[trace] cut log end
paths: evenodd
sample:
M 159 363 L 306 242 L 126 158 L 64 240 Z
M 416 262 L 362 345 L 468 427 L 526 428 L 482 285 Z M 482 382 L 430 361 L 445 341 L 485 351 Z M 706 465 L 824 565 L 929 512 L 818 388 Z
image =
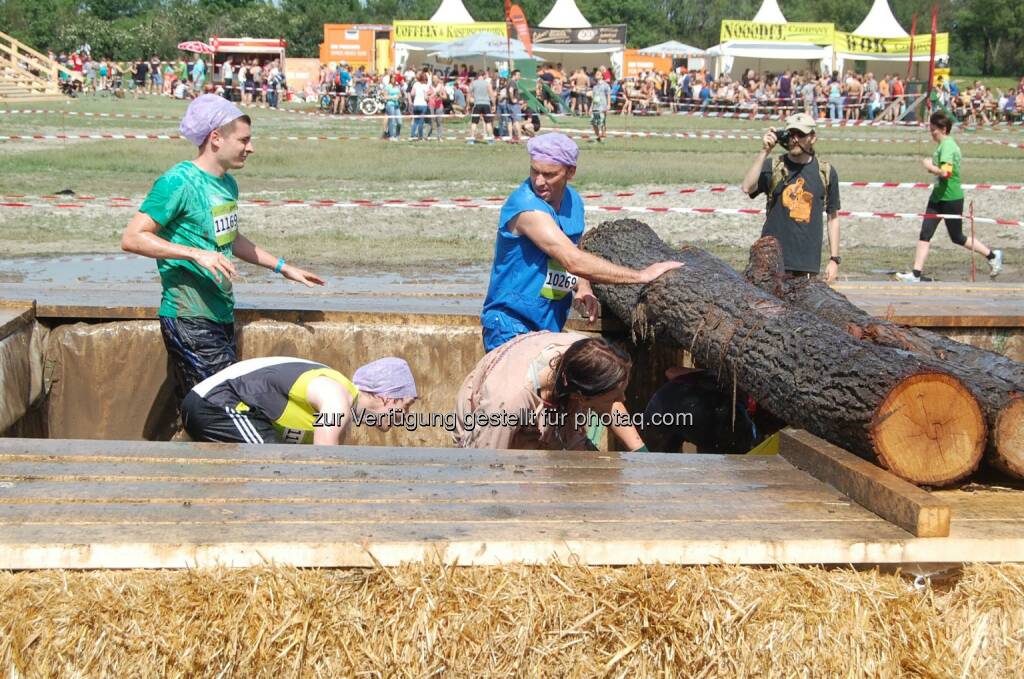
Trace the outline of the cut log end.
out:
M 957 378 L 941 373 L 918 373 L 903 380 L 893 387 L 878 409 L 871 431 L 879 462 L 897 476 L 919 485 L 946 486 L 965 478 L 977 468 L 981 460 L 986 442 L 986 423 L 980 407 L 968 389 Z
M 1017 478 L 1024 479 L 1024 398 L 1017 397 L 1013 399 L 1001 412 L 998 417 L 992 433 L 995 453 L 990 458 L 993 465 L 1000 470 Z

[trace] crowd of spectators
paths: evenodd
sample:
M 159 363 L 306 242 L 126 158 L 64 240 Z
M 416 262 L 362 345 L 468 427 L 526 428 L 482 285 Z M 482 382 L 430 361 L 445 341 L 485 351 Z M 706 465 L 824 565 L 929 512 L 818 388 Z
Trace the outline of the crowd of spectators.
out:
M 439 136 L 443 127 L 442 114 L 473 115 L 472 107 L 484 104 L 470 92 L 479 74 L 490 83 L 489 112 L 478 117 L 499 136 L 518 136 L 540 130 L 542 112 L 591 117 L 595 85 L 605 82 L 611 93 L 606 112 L 627 115 L 658 115 L 669 112 L 736 113 L 742 115 L 806 113 L 814 117 L 841 120 L 897 120 L 905 113 L 909 100 L 906 83 L 898 74 L 846 73 L 817 74 L 807 71 L 761 72 L 748 69 L 738 78 L 679 67 L 668 73 L 649 71 L 626 77 L 616 77 L 608 67 L 565 69 L 560 63 L 539 66 L 536 88 L 527 93 L 504 71 L 485 69 L 479 73 L 465 64 L 449 67 L 394 68 L 380 74 L 344 63 L 322 65 L 318 79 L 299 91 L 290 92 L 278 60 L 253 58 L 220 62 L 214 70 L 209 56 L 195 55 L 187 60 L 165 61 L 157 57 L 128 63 L 93 57 L 87 44 L 74 51 L 51 56 L 80 78 L 76 79 L 61 75 L 66 91 L 136 96 L 161 94 L 187 100 L 205 92 L 216 92 L 241 103 L 277 106 L 283 95 L 318 102 L 324 111 L 336 113 L 383 113 L 416 115 L 411 130 L 415 138 Z M 937 80 L 930 102 L 966 124 L 1024 120 L 1024 78 L 1008 91 L 994 90 L 977 81 L 962 90 L 953 79 Z
M 218 65 L 219 73 L 213 74 L 209 55 L 197 54 L 187 60 L 167 61 L 154 56 L 149 59 L 123 62 L 107 58 L 93 58 L 86 46 L 68 53 L 64 52 L 48 55 L 77 77 L 60 72 L 63 89 L 73 96 L 84 94 L 124 96 L 163 95 L 181 99 L 192 99 L 203 93 L 212 92 L 245 104 L 262 103 L 277 107 L 282 92 L 286 90 L 286 82 L 278 60 L 253 58 L 236 61 L 230 58 Z

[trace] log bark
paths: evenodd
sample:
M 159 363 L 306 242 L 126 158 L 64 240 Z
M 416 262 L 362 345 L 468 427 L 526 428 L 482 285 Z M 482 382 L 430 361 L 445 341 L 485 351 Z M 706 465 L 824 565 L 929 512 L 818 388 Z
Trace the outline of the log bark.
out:
M 649 285 L 593 285 L 600 300 L 634 330 L 634 338 L 672 342 L 690 351 L 695 362 L 718 375 L 725 384 L 734 383 L 779 417 L 886 468 L 898 476 L 919 485 L 944 486 L 967 477 L 979 464 L 986 439 L 985 422 L 975 397 L 955 376 L 932 369 L 912 354 L 858 341 L 808 312 L 786 306 L 778 298 L 754 286 L 720 260 L 698 248 L 686 246 L 676 250 L 663 242 L 647 225 L 631 219 L 605 223 L 586 234 L 581 243 L 584 250 L 637 270 L 663 260 L 683 261 L 684 267 L 666 274 Z
M 746 278 L 755 285 L 779 298 L 787 304 L 811 312 L 855 337 L 877 345 L 914 352 L 934 369 L 947 371 L 957 377 L 972 391 L 984 413 L 989 429 L 986 459 L 994 468 L 1017 478 L 1024 477 L 1024 365 L 995 353 L 957 342 L 939 334 L 898 324 L 871 316 L 821 280 L 788 277 L 783 270 L 781 246 L 776 238 L 768 236 L 757 240 L 751 248 Z

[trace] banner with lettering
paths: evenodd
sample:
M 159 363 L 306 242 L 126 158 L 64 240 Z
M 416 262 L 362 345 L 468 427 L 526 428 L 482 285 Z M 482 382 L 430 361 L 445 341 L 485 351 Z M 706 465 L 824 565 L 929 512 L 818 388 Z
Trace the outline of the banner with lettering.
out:
M 720 42 L 736 41 L 753 42 L 773 42 L 808 43 L 820 45 L 829 45 L 834 42 L 835 26 L 830 23 L 766 23 L 736 20 L 722 20 L 720 34 Z
M 893 38 L 882 38 L 861 36 L 847 33 L 836 32 L 835 49 L 837 53 L 857 55 L 880 56 L 908 56 L 911 52 L 911 37 Z M 931 34 L 913 36 L 913 52 L 920 54 L 926 54 L 930 51 Z M 949 33 L 937 33 L 936 38 L 936 54 L 949 55 Z
M 394 21 L 394 40 L 398 42 L 421 43 L 447 43 L 480 32 L 490 32 L 504 37 L 508 34 L 506 22 L 447 23 L 436 23 L 428 21 Z

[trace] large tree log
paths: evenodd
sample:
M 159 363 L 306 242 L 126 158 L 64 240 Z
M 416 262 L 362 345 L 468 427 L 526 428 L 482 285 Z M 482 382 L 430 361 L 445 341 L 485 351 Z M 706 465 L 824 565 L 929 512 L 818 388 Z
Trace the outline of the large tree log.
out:
M 691 352 L 695 362 L 717 374 L 726 383 L 734 383 L 779 417 L 877 463 L 913 483 L 938 486 L 951 484 L 968 476 L 980 462 L 986 438 L 984 417 L 972 393 L 952 375 L 930 369 L 912 354 L 859 341 L 806 311 L 788 307 L 775 297 L 754 286 L 720 260 L 696 247 L 671 248 L 645 224 L 631 219 L 603 223 L 583 237 L 582 248 L 616 263 L 638 269 L 663 260 L 681 260 L 686 266 L 666 274 L 650 285 L 594 285 L 597 296 L 641 338 L 674 342 Z
M 1000 471 L 1024 479 L 1024 365 L 995 353 L 960 343 L 938 334 L 904 326 L 871 316 L 821 280 L 787 277 L 784 272 L 781 246 L 776 238 L 768 236 L 760 239 L 752 245 L 746 275 L 749 281 L 787 303 L 810 312 L 860 339 L 879 345 L 916 352 L 934 368 L 946 370 L 961 380 L 974 393 L 990 426 L 986 460 Z

